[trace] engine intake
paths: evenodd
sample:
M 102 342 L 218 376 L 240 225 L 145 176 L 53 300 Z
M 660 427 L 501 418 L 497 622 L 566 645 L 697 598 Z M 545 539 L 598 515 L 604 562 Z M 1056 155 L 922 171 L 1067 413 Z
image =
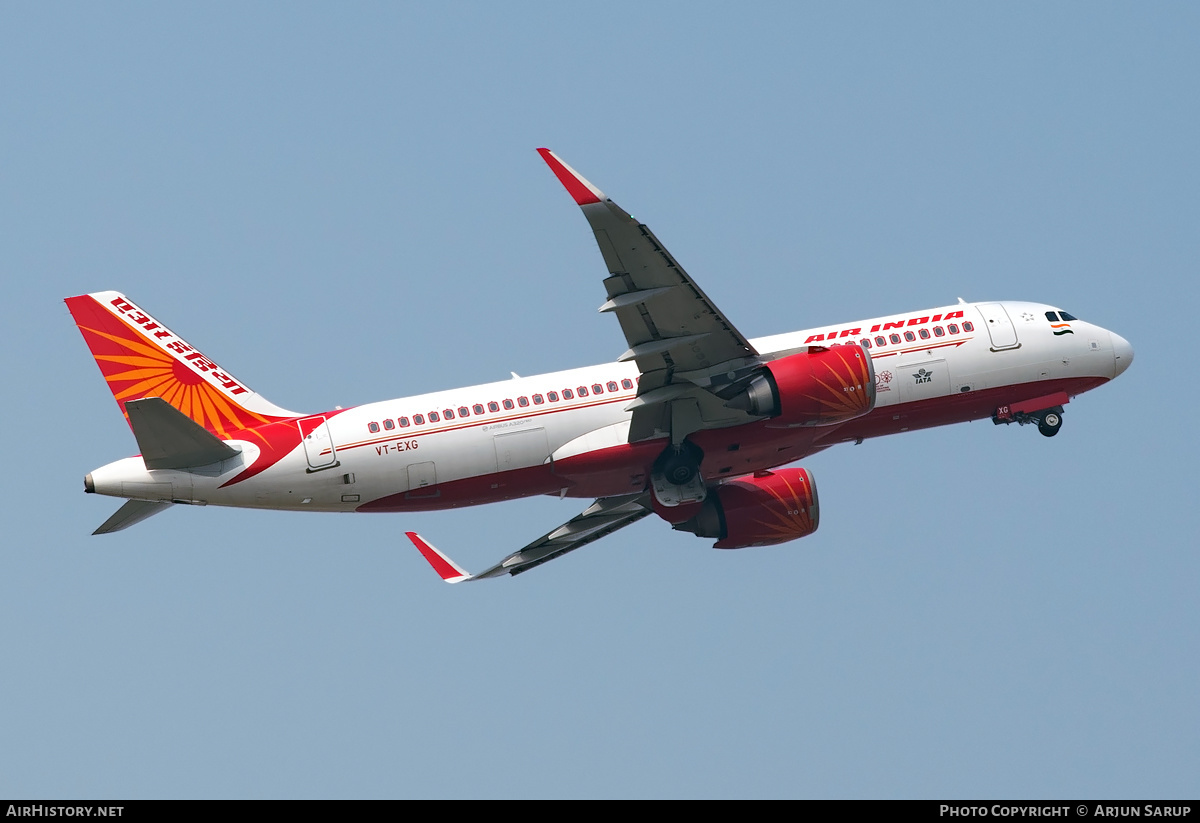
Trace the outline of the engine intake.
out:
M 753 378 L 746 391 L 728 401 L 726 405 L 760 416 L 772 418 L 775 423 L 787 426 L 825 426 L 839 423 L 865 415 L 874 408 L 876 397 L 875 376 L 869 352 L 857 343 L 848 343 L 829 348 L 817 347 L 766 364 L 762 372 Z
M 690 532 L 700 537 L 719 538 L 713 548 L 732 549 L 777 544 L 804 537 L 816 531 L 819 523 L 819 507 L 815 484 L 808 470 L 800 468 L 765 472 L 725 482 L 712 489 L 698 513 L 687 521 L 674 525 L 673 529 Z

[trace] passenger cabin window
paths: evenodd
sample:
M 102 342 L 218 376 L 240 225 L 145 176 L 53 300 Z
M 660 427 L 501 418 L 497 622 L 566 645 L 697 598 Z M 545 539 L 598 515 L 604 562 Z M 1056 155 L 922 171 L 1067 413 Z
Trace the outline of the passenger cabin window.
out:
M 904 339 L 909 342 L 912 342 L 916 340 L 914 333 L 910 331 L 906 331 L 904 334 Z
M 559 398 L 557 392 L 551 391 L 547 393 L 548 402 L 558 402 Z
M 945 330 L 940 326 L 935 326 L 933 330 L 934 336 L 941 337 L 945 336 Z
M 500 407 L 495 401 L 491 401 L 487 404 L 489 412 L 498 412 Z
M 440 418 L 438 413 L 434 411 L 431 411 L 428 416 L 429 422 L 431 423 L 440 422 Z
M 609 381 L 607 384 L 607 388 L 609 392 L 614 392 L 618 391 L 618 384 L 614 381 Z
M 901 341 L 900 335 L 894 333 L 889 336 L 890 343 L 895 344 L 899 344 Z
M 451 409 L 443 409 L 443 416 L 446 420 L 450 420 L 454 419 L 454 411 Z
M 887 342 L 885 337 L 881 336 L 877 336 L 874 340 L 876 346 L 885 346 Z
M 419 414 L 415 414 L 413 420 L 415 425 L 423 425 L 425 422 L 423 415 Z
M 409 427 L 410 423 L 409 418 L 405 417 L 406 416 L 401 416 L 398 420 L 399 425 L 401 428 L 405 428 Z
M 972 323 L 967 321 L 962 324 L 963 332 L 970 332 L 974 331 L 974 327 Z
M 577 387 L 578 397 L 585 397 L 588 395 L 588 391 L 587 387 L 583 386 Z
M 384 429 L 389 430 L 393 430 L 395 427 L 394 421 L 391 419 L 386 419 L 383 423 Z
M 930 339 L 931 336 L 929 330 L 923 328 L 918 330 L 919 336 L 923 339 Z
M 633 388 L 633 382 L 628 379 L 623 379 L 621 382 L 622 388 L 628 390 Z
M 459 417 L 468 417 L 471 411 L 465 406 L 459 407 L 458 412 Z
M 533 405 L 540 405 L 544 404 L 544 397 L 540 394 L 534 394 L 532 397 Z
M 520 396 L 517 401 L 519 406 L 524 407 L 528 407 L 530 404 L 528 398 L 524 396 Z
M 574 395 L 570 389 L 564 389 L 562 393 L 563 400 L 568 400 L 573 399 Z
M 514 409 L 514 402 L 510 399 L 506 399 L 502 401 L 504 409 L 509 410 Z
M 959 329 L 957 324 L 949 324 L 947 328 L 950 334 L 955 334 L 959 333 Z
M 371 422 L 368 424 L 368 428 L 371 433 L 378 433 L 380 430 L 380 426 L 378 422 Z

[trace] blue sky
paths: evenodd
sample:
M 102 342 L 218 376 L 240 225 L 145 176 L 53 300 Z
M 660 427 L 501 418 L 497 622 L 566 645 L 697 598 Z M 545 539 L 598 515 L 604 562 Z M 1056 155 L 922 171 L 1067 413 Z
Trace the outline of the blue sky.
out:
M 1200 255 L 1199 11 L 1189 3 L 929 4 L 141 4 L 7 5 L 0 14 L 0 269 L 10 308 L 1 326 L 8 467 L 0 478 L 6 527 L 0 561 L 0 795 L 42 797 L 1195 797 L 1200 769 L 1200 570 L 1194 533 L 1197 387 L 1186 364 Z M 309 411 L 612 360 L 626 347 L 613 317 L 598 315 L 604 269 L 585 221 L 533 150 L 548 145 L 649 226 L 743 332 L 757 336 L 971 299 L 1024 299 L 1052 303 L 1129 338 L 1138 358 L 1123 378 L 1069 404 L 1060 437 L 980 422 L 834 449 L 804 462 L 820 486 L 823 521 L 816 535 L 781 547 L 722 553 L 651 518 L 521 578 L 446 587 L 402 537 L 412 528 L 478 569 L 579 512 L 583 503 L 543 498 L 442 514 L 337 516 L 177 508 L 113 537 L 89 536 L 117 505 L 81 492 L 84 473 L 136 448 L 61 298 L 118 288 L 280 406 Z

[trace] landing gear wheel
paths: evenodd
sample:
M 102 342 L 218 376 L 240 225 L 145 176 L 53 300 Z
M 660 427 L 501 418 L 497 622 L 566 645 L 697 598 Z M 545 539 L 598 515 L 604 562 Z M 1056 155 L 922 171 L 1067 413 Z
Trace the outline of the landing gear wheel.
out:
M 1038 422 L 1038 429 L 1041 434 L 1047 437 L 1053 437 L 1061 430 L 1062 420 L 1061 414 L 1054 412 L 1046 412 Z
M 660 458 L 657 469 L 669 483 L 678 486 L 682 486 L 691 482 L 699 472 L 700 460 L 699 450 L 689 444 L 669 447 Z
M 691 460 L 691 456 L 682 451 L 669 455 L 663 465 L 663 474 L 672 484 L 681 486 L 691 481 L 696 475 L 698 468 Z

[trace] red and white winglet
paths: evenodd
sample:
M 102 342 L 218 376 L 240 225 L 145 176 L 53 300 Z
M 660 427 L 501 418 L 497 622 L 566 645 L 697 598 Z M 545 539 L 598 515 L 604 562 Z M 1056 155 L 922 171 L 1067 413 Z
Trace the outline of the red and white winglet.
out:
M 598 203 L 607 199 L 605 194 L 547 148 L 537 148 L 538 152 L 570 194 L 578 205 L 583 206 Z
M 417 534 L 413 532 L 405 532 L 408 537 L 443 580 L 450 583 L 455 583 L 472 579 L 474 576 L 464 570 L 448 557 Z

